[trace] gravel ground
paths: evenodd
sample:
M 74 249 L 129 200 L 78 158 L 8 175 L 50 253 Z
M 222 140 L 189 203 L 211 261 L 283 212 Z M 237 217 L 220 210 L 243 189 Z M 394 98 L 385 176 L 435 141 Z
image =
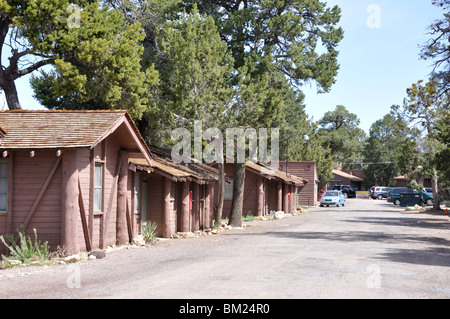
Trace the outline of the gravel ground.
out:
M 90 260 L 69 265 L 31 267 L 0 270 L 0 298 L 191 298 L 195 299 L 214 298 L 226 299 L 275 298 L 283 299 L 310 298 L 450 298 L 450 218 L 441 212 L 408 212 L 383 200 L 348 199 L 345 207 L 311 208 L 304 214 L 274 221 L 252 221 L 247 228 L 228 230 L 212 236 L 189 239 L 164 240 L 145 248 L 125 249 L 111 253 L 101 260 Z

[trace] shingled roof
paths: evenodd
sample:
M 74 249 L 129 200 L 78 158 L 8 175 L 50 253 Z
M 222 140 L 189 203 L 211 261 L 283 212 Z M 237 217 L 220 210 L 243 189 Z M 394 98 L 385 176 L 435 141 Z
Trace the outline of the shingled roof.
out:
M 9 150 L 67 149 L 72 148 L 93 148 L 107 136 L 114 133 L 116 137 L 123 144 L 134 150 L 139 150 L 146 153 L 145 157 L 149 158 L 150 151 L 127 111 L 123 110 L 84 110 L 80 111 L 64 110 L 42 110 L 36 111 L 20 110 L 0 111 L 0 125 L 7 134 L 3 137 L 0 149 Z M 130 140 L 130 131 L 135 138 Z
M 275 179 L 280 180 L 286 183 L 301 186 L 305 185 L 308 181 L 308 180 L 289 174 L 287 175 L 286 173 L 272 168 L 259 162 L 250 162 L 250 161 L 246 163 L 246 167 L 261 175 L 266 177 L 268 179 Z
M 179 164 L 174 162 L 171 158 L 171 151 L 172 150 L 158 147 L 150 147 L 152 155 L 152 164 L 150 165 L 137 154 L 130 154 L 129 162 L 138 169 L 143 171 L 150 170 L 154 170 L 154 172 L 165 176 L 175 181 L 185 181 L 190 180 L 202 184 L 218 181 L 218 170 L 209 166 L 209 165 L 202 163 L 198 163 L 192 162 L 188 164 Z

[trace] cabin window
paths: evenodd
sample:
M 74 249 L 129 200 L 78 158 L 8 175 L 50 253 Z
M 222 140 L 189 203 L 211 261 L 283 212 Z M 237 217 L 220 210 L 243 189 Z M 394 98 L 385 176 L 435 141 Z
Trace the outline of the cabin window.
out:
M 0 161 L 0 214 L 4 214 L 7 213 L 8 195 L 8 174 L 9 168 L 8 161 Z
M 141 188 L 141 175 L 140 173 L 136 173 L 135 176 L 135 212 L 140 212 L 140 206 Z
M 225 183 L 225 189 L 224 196 L 224 200 L 232 200 L 233 192 L 233 181 L 230 182 L 232 183 Z
M 94 182 L 94 212 L 101 212 L 103 209 L 103 172 L 104 164 L 102 163 L 96 163 L 95 165 Z

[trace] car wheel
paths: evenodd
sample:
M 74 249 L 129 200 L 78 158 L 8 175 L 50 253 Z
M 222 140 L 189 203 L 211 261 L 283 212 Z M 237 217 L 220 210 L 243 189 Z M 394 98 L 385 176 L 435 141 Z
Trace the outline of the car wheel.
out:
M 324 207 L 325 206 L 321 204 L 320 207 Z
M 400 200 L 399 199 L 395 199 L 394 201 L 394 205 L 400 205 Z
M 383 196 L 382 195 L 378 195 L 377 198 L 379 200 L 383 199 Z
M 426 204 L 430 206 L 434 205 L 433 204 L 433 200 L 430 198 L 429 197 L 426 201 Z

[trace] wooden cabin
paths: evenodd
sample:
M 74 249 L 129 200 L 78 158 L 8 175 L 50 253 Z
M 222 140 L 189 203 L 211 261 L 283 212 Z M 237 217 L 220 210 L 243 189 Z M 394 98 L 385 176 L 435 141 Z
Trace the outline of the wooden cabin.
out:
M 278 162 L 278 169 L 282 171 L 287 172 L 301 178 L 308 180 L 308 182 L 302 190 L 298 194 L 298 205 L 307 206 L 316 206 L 318 202 L 318 195 L 319 179 L 316 162 L 312 161 L 290 161 L 286 162 Z
M 69 253 L 102 248 L 112 244 L 123 244 L 129 242 L 139 231 L 137 224 L 140 219 L 133 206 L 134 178 L 128 162 L 130 153 L 138 153 L 151 164 L 150 152 L 133 121 L 126 111 L 0 111 L 1 140 L 0 152 L 0 234 L 15 233 L 22 224 L 28 234 L 32 234 L 34 227 L 41 242 L 48 241 L 50 248 L 65 247 Z M 0 246 L 2 253 L 6 250 L 5 246 Z
M 152 162 L 150 166 L 140 154 L 134 154 L 129 163 L 135 167 L 136 175 L 136 189 L 140 190 L 136 195 L 136 202 L 140 202 L 141 212 L 141 225 L 145 226 L 148 222 L 156 222 L 158 235 L 167 238 L 178 232 L 191 232 L 213 227 L 213 211 L 214 187 L 218 180 L 218 171 L 205 164 L 200 163 L 178 164 L 173 162 L 170 155 L 170 150 L 161 148 L 151 147 L 152 157 Z
M 274 169 L 261 163 L 247 162 L 246 167 L 244 184 L 243 215 L 262 216 L 270 214 L 271 211 L 283 211 L 286 213 L 294 212 L 298 204 L 297 199 L 297 195 L 309 181 Z M 224 163 L 225 174 L 232 182 L 225 184 L 225 191 L 223 211 L 223 217 L 229 217 L 231 210 L 231 206 L 233 189 L 234 167 L 234 163 Z

